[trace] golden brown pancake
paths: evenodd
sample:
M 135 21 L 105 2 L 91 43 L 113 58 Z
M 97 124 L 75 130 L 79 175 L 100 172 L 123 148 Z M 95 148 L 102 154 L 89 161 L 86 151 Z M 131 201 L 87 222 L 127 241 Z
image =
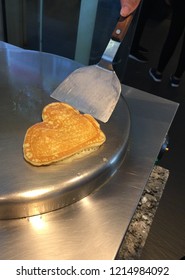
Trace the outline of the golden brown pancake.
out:
M 48 165 L 54 162 L 60 161 L 70 157 L 86 149 L 93 149 L 100 146 L 105 142 L 106 138 L 104 134 L 101 130 L 98 122 L 90 115 L 86 114 L 82 114 L 71 106 L 65 103 L 57 102 L 48 104 L 43 110 L 42 115 L 43 121 L 35 124 L 28 129 L 24 139 L 23 148 L 24 158 L 30 163 L 37 166 L 44 165 Z

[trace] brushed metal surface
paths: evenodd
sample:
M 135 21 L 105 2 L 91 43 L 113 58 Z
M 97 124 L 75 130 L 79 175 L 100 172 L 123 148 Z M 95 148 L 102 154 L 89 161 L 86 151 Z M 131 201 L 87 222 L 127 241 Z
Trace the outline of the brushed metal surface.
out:
M 51 95 L 54 99 L 67 103 L 73 106 L 82 112 L 90 114 L 97 119 L 105 123 L 108 121 L 119 99 L 121 91 L 121 85 L 115 71 L 106 69 L 97 65 L 82 67 L 71 73 L 54 91 Z
M 66 73 L 68 69 L 69 60 L 47 54 L 42 53 L 11 49 L 0 53 L 3 64 L 0 70 L 0 97 L 1 107 L 0 130 L 1 134 L 0 139 L 1 152 L 0 163 L 0 218 L 3 219 L 25 217 L 44 213 L 55 210 L 75 202 L 84 197 L 103 184 L 116 170 L 122 161 L 127 150 L 130 128 L 130 114 L 125 100 L 122 97 L 110 121 L 106 124 L 101 123 L 101 127 L 107 138 L 105 144 L 96 151 L 85 157 L 80 159 L 76 159 L 71 162 L 60 162 L 48 166 L 38 167 L 32 166 L 24 160 L 22 149 L 23 141 L 27 128 L 36 122 L 41 121 L 41 113 L 45 104 L 55 101 L 49 97 L 50 88 L 55 86 L 61 77 L 61 73 Z M 58 67 L 61 71 L 55 71 Z
M 29 218 L 0 221 L 0 259 L 104 259 L 114 259 L 127 229 L 152 169 L 164 139 L 167 133 L 176 112 L 178 104 L 152 95 L 130 87 L 123 86 L 122 90 L 130 111 L 131 119 L 131 126 L 129 146 L 129 151 L 123 163 L 118 170 L 105 185 L 88 196 L 77 202 L 59 210 Z M 72 69 L 76 63 L 69 60 Z M 11 171 L 7 167 L 7 172 Z

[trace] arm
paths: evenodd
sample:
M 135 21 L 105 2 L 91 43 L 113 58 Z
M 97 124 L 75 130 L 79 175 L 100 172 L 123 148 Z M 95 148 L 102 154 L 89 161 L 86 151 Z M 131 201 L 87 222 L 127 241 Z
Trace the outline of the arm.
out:
M 138 6 L 140 4 L 141 0 L 120 0 L 121 5 L 121 9 L 120 13 L 122 17 L 123 16 L 125 17 L 132 13 Z

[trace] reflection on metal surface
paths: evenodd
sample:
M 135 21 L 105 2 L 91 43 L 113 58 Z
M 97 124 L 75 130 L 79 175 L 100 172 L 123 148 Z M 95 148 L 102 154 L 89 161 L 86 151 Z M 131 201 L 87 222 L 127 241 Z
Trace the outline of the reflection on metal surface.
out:
M 39 198 L 39 196 L 41 196 L 50 192 L 51 192 L 51 189 L 43 189 L 45 188 L 42 189 L 32 190 L 24 192 L 20 194 L 20 197 L 27 198 L 35 198 L 33 197 Z
M 89 196 L 86 197 L 81 200 L 82 204 L 86 207 L 91 207 L 92 206 L 91 199 L 90 200 Z
M 106 48 L 102 56 L 102 60 L 108 63 L 108 64 L 112 64 L 114 57 L 120 45 L 120 42 L 115 41 L 111 39 L 110 39 L 109 43 Z
M 33 216 L 28 218 L 28 220 L 31 224 L 35 230 L 40 231 L 45 230 L 46 228 L 46 222 L 44 220 L 43 216 L 37 215 L 39 216 Z

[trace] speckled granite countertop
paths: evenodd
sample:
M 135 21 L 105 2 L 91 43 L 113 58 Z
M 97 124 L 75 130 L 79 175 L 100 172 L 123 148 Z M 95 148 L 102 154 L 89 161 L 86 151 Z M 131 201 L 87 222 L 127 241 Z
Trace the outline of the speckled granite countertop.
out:
M 130 260 L 139 259 L 143 248 L 145 244 L 150 228 L 161 198 L 164 189 L 169 176 L 169 171 L 159 166 L 155 166 L 149 178 L 149 179 L 134 215 L 129 226 L 126 234 L 122 242 L 122 244 L 118 253 L 116 259 L 121 260 Z

